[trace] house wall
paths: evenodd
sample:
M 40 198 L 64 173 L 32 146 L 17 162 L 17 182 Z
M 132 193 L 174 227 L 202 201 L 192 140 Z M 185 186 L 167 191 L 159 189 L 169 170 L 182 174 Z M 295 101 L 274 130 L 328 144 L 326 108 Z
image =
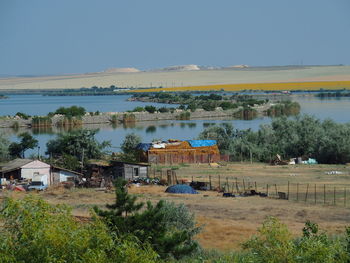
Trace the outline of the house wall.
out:
M 58 184 L 56 183 L 64 182 L 68 181 L 68 178 L 73 178 L 77 177 L 77 175 L 68 171 L 60 170 L 61 171 L 56 171 L 52 173 L 53 181 L 53 183 Z
M 41 175 L 45 175 L 50 176 L 50 165 L 40 161 L 36 160 L 35 160 L 21 167 L 21 177 L 27 179 L 33 179 L 34 174 L 37 173 Z M 52 180 L 48 180 L 49 182 Z
M 133 180 L 131 179 L 138 178 L 143 177 L 143 178 L 148 176 L 147 171 L 147 166 L 134 165 L 130 164 L 124 164 L 124 173 L 123 175 L 124 179 L 129 180 Z

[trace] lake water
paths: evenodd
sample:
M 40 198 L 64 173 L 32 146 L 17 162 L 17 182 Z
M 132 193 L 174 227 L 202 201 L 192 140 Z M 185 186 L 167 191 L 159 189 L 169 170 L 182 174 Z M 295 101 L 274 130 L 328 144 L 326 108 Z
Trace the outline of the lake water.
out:
M 120 125 L 114 127 L 107 125 L 102 126 L 98 125 L 88 127 L 99 129 L 97 139 L 100 141 L 106 140 L 111 141 L 112 145 L 111 151 L 119 151 L 121 142 L 123 141 L 126 134 L 133 132 L 141 136 L 144 142 L 149 142 L 155 139 L 191 139 L 196 138 L 201 131 L 206 127 L 224 122 L 232 123 L 236 129 L 246 129 L 250 128 L 254 130 L 258 129 L 260 125 L 270 123 L 271 119 L 267 117 L 247 121 L 241 120 L 200 120 L 178 121 L 167 121 L 136 123 L 134 127 L 127 127 Z M 116 112 L 130 110 L 138 106 L 150 105 L 152 103 L 134 102 L 126 101 L 129 95 L 109 96 L 84 96 L 46 97 L 39 95 L 14 95 L 4 100 L 0 100 L 0 115 L 13 115 L 20 111 L 32 115 L 44 115 L 51 111 L 55 111 L 59 107 L 76 105 L 83 106 L 87 111 Z M 321 99 L 311 96 L 298 97 L 291 98 L 301 104 L 301 114 L 310 114 L 320 119 L 330 118 L 337 122 L 345 123 L 350 121 L 350 98 L 333 98 Z M 54 138 L 59 131 L 54 131 L 51 133 L 34 133 L 34 136 L 39 140 L 40 152 L 44 154 L 46 146 L 46 142 L 50 139 Z M 11 140 L 15 141 L 17 133 L 25 131 L 22 129 L 16 133 L 11 130 L 0 130 L 1 133 L 8 133 Z M 170 106 L 165 104 L 152 104 L 158 107 L 165 106 Z M 37 153 L 37 148 L 36 150 L 26 152 L 26 154 Z M 33 133 L 32 129 L 27 131 Z

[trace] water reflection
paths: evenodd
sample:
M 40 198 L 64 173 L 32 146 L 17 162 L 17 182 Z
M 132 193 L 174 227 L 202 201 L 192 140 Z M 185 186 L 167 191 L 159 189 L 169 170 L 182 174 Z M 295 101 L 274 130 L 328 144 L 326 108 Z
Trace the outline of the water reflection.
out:
M 156 127 L 152 125 L 152 126 L 147 127 L 145 131 L 147 133 L 155 133 L 157 129 L 156 128 Z

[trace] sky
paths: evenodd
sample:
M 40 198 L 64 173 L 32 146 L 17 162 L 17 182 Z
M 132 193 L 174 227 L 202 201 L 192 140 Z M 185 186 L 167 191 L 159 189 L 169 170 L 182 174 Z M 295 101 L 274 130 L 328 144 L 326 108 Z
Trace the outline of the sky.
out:
M 133 67 L 146 70 L 175 65 L 195 64 L 205 66 L 227 66 L 245 64 L 252 66 L 305 65 L 321 65 L 350 64 L 350 0 L 183 0 L 30 0 L 0 0 L 0 75 L 37 75 L 99 72 L 111 67 Z

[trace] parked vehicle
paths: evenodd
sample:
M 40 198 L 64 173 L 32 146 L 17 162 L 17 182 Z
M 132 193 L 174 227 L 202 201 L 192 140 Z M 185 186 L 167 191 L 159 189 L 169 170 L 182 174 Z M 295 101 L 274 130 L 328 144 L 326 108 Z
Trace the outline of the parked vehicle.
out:
M 47 189 L 48 187 L 48 185 L 41 181 L 35 181 L 31 182 L 28 188 L 29 191 L 34 190 L 42 191 Z

